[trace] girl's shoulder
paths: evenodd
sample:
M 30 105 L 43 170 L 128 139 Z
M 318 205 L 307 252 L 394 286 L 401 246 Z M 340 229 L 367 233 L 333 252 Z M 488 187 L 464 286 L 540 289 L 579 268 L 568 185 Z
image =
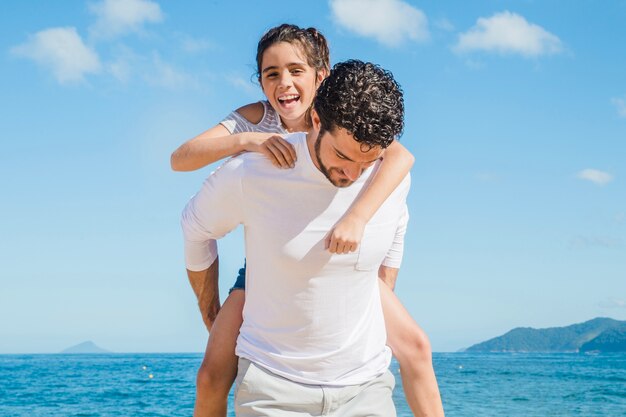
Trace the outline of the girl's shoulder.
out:
M 265 115 L 265 107 L 263 102 L 259 101 L 260 102 L 252 103 L 248 104 L 237 109 L 236 112 L 242 116 L 249 122 L 253 124 L 259 124 L 263 119 Z
M 231 129 L 233 131 L 248 131 L 259 132 L 286 133 L 281 123 L 280 117 L 278 114 L 267 101 L 261 101 L 256 103 L 252 103 L 242 107 L 233 112 L 231 116 L 239 127 Z

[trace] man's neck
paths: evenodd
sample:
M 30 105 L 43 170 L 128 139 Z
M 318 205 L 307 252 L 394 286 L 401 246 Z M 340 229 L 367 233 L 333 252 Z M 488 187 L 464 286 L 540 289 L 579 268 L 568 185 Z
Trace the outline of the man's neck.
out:
M 321 172 L 315 149 L 315 144 L 319 134 L 319 130 L 312 127 L 307 131 L 306 143 L 307 141 L 307 148 L 309 152 L 312 161 L 316 168 Z

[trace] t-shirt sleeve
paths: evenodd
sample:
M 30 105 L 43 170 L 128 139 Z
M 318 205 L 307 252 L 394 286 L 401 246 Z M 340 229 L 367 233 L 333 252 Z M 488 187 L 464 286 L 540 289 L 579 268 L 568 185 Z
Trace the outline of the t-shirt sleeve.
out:
M 240 133 L 246 131 L 250 131 L 249 122 L 242 115 L 235 111 L 233 111 L 223 119 L 220 123 L 228 130 L 230 134 Z
M 388 251 L 386 256 L 382 263 L 383 266 L 394 268 L 400 268 L 403 256 L 404 246 L 404 240 L 406 233 L 409 217 L 408 208 L 405 203 L 403 212 L 399 220 L 394 239 L 391 246 Z
M 243 168 L 243 161 L 239 158 L 232 158 L 222 165 L 205 180 L 201 189 L 188 203 L 183 211 L 181 221 L 185 245 L 185 260 L 187 269 L 194 271 L 201 271 L 206 269 L 217 259 L 217 246 L 215 240 L 222 237 L 242 223 L 244 211 L 241 183 L 241 175 Z
M 237 111 L 233 111 L 229 114 L 220 122 L 229 132 L 231 134 L 246 132 L 258 132 L 256 131 L 265 132 L 271 126 L 267 126 L 268 118 L 271 114 L 268 115 L 268 106 L 265 101 L 261 101 L 263 109 L 263 115 L 261 120 L 256 124 L 251 122 L 239 113 Z

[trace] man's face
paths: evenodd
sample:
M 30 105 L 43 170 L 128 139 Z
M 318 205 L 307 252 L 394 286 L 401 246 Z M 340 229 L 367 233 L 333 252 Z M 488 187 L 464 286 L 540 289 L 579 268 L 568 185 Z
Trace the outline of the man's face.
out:
M 336 128 L 333 130 L 318 134 L 315 144 L 315 153 L 319 166 L 320 171 L 324 174 L 333 185 L 337 187 L 346 187 L 350 185 L 360 177 L 364 170 L 368 168 L 382 156 L 383 149 L 379 147 L 368 148 L 367 145 L 363 145 L 355 140 L 352 134 L 341 128 Z

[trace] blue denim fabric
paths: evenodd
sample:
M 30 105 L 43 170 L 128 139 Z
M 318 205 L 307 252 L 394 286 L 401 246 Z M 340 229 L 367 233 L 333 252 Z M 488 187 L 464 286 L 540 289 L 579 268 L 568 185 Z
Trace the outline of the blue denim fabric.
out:
M 232 291 L 237 290 L 245 290 L 245 281 L 246 265 L 244 261 L 244 267 L 240 269 L 239 268 L 238 277 L 237 275 L 236 281 L 232 288 L 229 291 L 229 295 Z

